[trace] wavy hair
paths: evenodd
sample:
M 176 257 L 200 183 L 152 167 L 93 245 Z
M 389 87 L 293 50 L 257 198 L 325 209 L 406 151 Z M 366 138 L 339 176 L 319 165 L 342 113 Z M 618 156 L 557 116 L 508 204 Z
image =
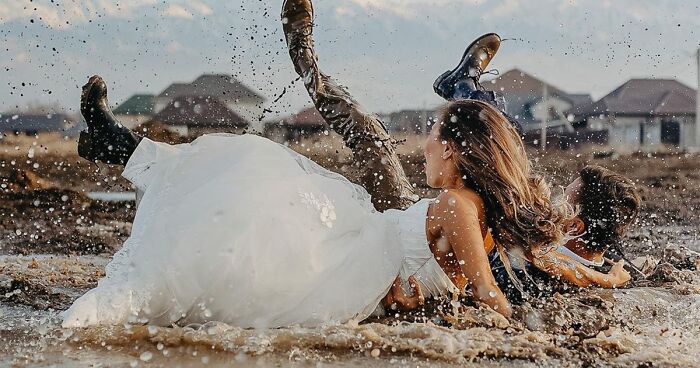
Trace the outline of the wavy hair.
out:
M 537 257 L 538 250 L 545 250 L 563 238 L 563 223 L 574 216 L 574 209 L 564 203 L 552 203 L 550 188 L 542 176 L 534 173 L 527 156 L 523 142 L 517 131 L 499 111 L 487 103 L 474 100 L 459 100 L 449 103 L 441 112 L 442 124 L 439 131 L 439 136 L 457 152 L 456 161 L 465 186 L 477 192 L 484 202 L 486 214 L 486 224 L 490 229 L 503 260 L 512 277 L 512 273 L 504 252 L 512 254 L 514 250 L 521 250 L 527 255 Z

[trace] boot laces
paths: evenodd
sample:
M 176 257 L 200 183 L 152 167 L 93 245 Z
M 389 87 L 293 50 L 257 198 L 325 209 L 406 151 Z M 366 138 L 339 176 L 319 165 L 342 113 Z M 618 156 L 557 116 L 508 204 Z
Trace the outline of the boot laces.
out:
M 496 76 L 500 76 L 500 72 L 497 69 L 493 68 L 495 69 L 491 69 L 484 71 L 480 70 L 479 77 L 480 78 L 475 78 L 476 85 L 478 89 L 484 90 L 485 89 L 482 85 L 480 81 L 481 76 L 485 75 L 483 74 L 488 74 Z

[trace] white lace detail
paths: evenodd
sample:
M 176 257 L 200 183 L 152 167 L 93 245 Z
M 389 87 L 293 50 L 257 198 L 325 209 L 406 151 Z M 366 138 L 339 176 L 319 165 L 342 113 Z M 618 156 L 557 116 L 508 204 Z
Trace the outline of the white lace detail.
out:
M 301 198 L 302 203 L 306 205 L 308 209 L 309 208 L 314 209 L 319 212 L 319 216 L 321 221 L 326 227 L 331 228 L 333 227 L 333 224 L 336 219 L 335 207 L 330 199 L 324 194 L 321 198 L 317 198 L 313 193 L 308 193 L 300 192 L 299 194 Z
M 371 196 L 362 186 L 355 184 L 340 174 L 327 170 L 315 162 L 285 146 L 280 144 L 277 144 L 281 147 L 296 161 L 301 169 L 310 174 L 314 174 L 338 181 L 339 182 L 351 190 L 353 198 L 360 204 L 362 204 L 369 211 L 376 212 L 375 208 L 371 205 Z

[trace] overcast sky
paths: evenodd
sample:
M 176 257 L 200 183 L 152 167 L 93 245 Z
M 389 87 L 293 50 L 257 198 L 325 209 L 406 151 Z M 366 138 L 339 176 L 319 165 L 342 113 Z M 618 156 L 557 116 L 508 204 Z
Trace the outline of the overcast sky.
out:
M 596 99 L 632 77 L 673 77 L 695 88 L 697 83 L 695 56 L 700 40 L 700 0 L 322 0 L 317 0 L 315 39 L 322 69 L 344 83 L 369 110 L 382 111 L 435 106 L 440 101 L 432 92 L 432 83 L 437 75 L 455 65 L 469 41 L 483 33 L 498 32 L 505 41 L 491 66 L 504 72 L 516 66 L 568 92 L 590 92 Z M 134 93 L 158 93 L 175 81 L 188 82 L 205 72 L 230 73 L 272 100 L 295 76 L 284 45 L 279 16 L 282 0 L 119 0 L 0 0 L 0 112 L 39 102 L 56 102 L 70 111 L 77 111 L 80 88 L 91 74 L 101 74 L 109 83 L 111 104 L 119 103 Z M 289 93 L 271 108 L 283 114 L 295 111 L 310 102 L 300 82 L 294 84 Z

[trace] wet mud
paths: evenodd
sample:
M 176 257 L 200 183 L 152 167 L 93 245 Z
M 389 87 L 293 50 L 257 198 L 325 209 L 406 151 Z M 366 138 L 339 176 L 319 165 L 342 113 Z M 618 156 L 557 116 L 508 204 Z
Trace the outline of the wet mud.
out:
M 297 327 L 263 331 L 246 330 L 220 323 L 165 328 L 149 326 L 117 326 L 70 330 L 61 329 L 59 313 L 104 275 L 104 266 L 128 235 L 135 211 L 133 202 L 104 202 L 92 200 L 85 195 L 91 191 L 120 191 L 130 188 L 119 176 L 119 168 L 83 163 L 75 156 L 38 154 L 30 159 L 22 155 L 0 155 L 0 356 L 0 364 L 73 366 L 110 360 L 117 366 L 139 365 L 170 366 L 173 361 L 187 365 L 231 366 L 282 365 L 315 366 L 318 361 L 327 365 L 370 366 L 454 366 L 684 366 L 700 366 L 700 272 L 700 241 L 698 237 L 700 198 L 700 157 L 686 154 L 609 156 L 563 152 L 539 158 L 538 166 L 556 183 L 564 186 L 585 163 L 596 163 L 621 172 L 636 181 L 645 201 L 642 215 L 620 247 L 642 272 L 629 287 L 617 290 L 581 290 L 572 288 L 517 307 L 512 320 L 465 300 L 428 303 L 423 313 L 371 319 L 361 323 L 310 329 Z M 345 156 L 323 151 L 311 155 L 318 163 L 351 177 L 353 164 Z M 426 189 L 418 168 L 422 158 L 417 154 L 402 155 L 407 171 L 424 195 L 435 194 Z

